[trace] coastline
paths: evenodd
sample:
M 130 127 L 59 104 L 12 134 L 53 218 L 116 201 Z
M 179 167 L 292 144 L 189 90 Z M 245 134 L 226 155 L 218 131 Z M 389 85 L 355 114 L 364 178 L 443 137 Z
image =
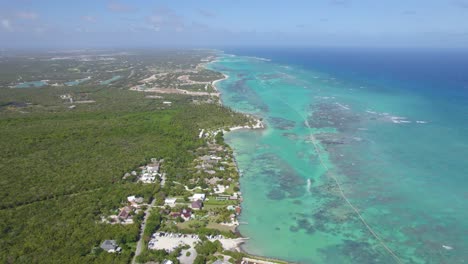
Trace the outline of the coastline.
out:
M 265 129 L 266 127 L 265 123 L 263 122 L 263 118 L 249 114 L 245 113 L 241 113 L 251 118 L 256 122 L 255 125 L 251 126 L 246 125 L 244 126 L 240 126 L 230 127 L 228 131 L 224 130 L 223 129 L 223 133 L 226 133 L 238 130 L 245 129 Z M 218 87 L 217 85 L 222 81 L 227 80 L 230 76 L 224 73 L 220 72 L 223 76 L 223 78 L 219 79 L 216 80 L 211 83 L 214 89 L 218 95 L 219 101 L 220 104 L 224 105 L 223 101 L 222 100 L 222 93 Z M 206 69 L 211 70 L 213 70 L 208 67 L 207 66 L 212 63 L 219 62 L 218 58 L 216 58 L 216 59 L 206 64 L 201 65 Z
M 265 256 L 260 256 L 254 255 L 246 251 L 243 247 L 245 243 L 249 238 L 245 237 L 240 233 L 239 228 L 240 223 L 234 228 L 235 232 L 239 234 L 239 240 L 236 245 L 235 249 L 242 253 L 246 255 L 246 259 L 251 261 L 255 261 L 258 263 L 280 263 L 282 264 L 293 263 L 288 261 L 269 257 Z M 225 134 L 227 133 L 246 129 L 251 130 L 266 129 L 266 126 L 264 122 L 262 117 L 260 117 L 245 113 L 241 113 L 253 119 L 256 123 L 252 126 L 247 125 L 243 126 L 230 127 L 229 130 L 222 130 Z M 223 105 L 222 97 L 222 93 L 217 86 L 221 81 L 227 80 L 230 76 L 224 73 L 219 72 L 223 75 L 223 78 L 213 81 L 212 85 L 215 90 L 219 95 L 219 103 Z M 239 179 L 242 175 L 242 173 L 239 168 L 237 160 L 233 152 L 233 157 L 236 169 L 239 175 Z M 206 66 L 212 63 L 219 61 L 217 57 L 216 59 L 208 63 L 203 65 L 206 69 L 213 70 Z M 228 147 L 232 149 L 231 145 Z

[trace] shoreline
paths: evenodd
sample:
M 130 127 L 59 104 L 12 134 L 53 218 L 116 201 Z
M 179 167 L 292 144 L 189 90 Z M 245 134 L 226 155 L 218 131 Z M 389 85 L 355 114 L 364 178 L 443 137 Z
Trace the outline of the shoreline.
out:
M 260 117 L 250 114 L 240 112 L 243 114 L 253 119 L 256 123 L 255 125 L 251 126 L 246 125 L 244 126 L 240 126 L 230 127 L 228 131 L 222 129 L 223 133 L 226 133 L 238 130 L 247 129 L 266 129 L 266 126 L 264 122 L 262 117 Z M 223 78 L 212 81 L 212 85 L 218 96 L 220 105 L 224 105 L 223 101 L 222 100 L 222 93 L 218 87 L 217 86 L 218 83 L 222 81 L 226 80 L 231 77 L 230 76 L 224 73 L 217 71 L 216 72 L 222 73 L 223 77 Z M 210 62 L 203 65 L 204 68 L 209 70 L 216 71 L 207 67 L 207 66 L 212 63 L 219 62 L 218 58 L 216 58 L 216 59 Z
M 246 255 L 246 258 L 256 259 L 264 263 L 292 263 L 285 260 L 277 259 L 265 256 L 260 256 L 254 255 L 246 251 L 243 246 L 249 238 L 243 236 L 239 230 L 240 222 L 234 229 L 236 233 L 240 234 L 239 239 L 240 240 L 237 244 L 235 248 L 240 252 Z M 251 130 L 266 129 L 266 126 L 264 122 L 262 117 L 255 116 L 251 114 L 240 112 L 243 114 L 255 120 L 256 124 L 252 126 L 247 125 L 243 126 L 230 127 L 228 131 L 222 129 L 224 134 L 231 132 L 242 130 Z M 218 83 L 227 79 L 231 77 L 224 73 L 220 72 L 223 76 L 223 78 L 213 81 L 212 85 L 215 90 L 219 95 L 219 102 L 221 105 L 225 106 L 222 100 L 222 93 L 217 86 Z M 233 150 L 233 157 L 236 169 L 238 173 L 239 178 L 243 176 L 239 166 Z M 215 71 L 214 69 L 209 69 L 209 64 L 219 61 L 219 55 L 215 60 L 203 65 L 203 67 L 210 70 Z M 229 148 L 233 148 L 228 144 Z M 240 186 L 240 179 L 239 184 Z

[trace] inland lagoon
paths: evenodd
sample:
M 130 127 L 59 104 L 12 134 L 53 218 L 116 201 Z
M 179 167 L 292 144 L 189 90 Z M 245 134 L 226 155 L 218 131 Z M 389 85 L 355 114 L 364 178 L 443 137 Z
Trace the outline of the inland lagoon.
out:
M 78 79 L 73 81 L 65 82 L 64 84 L 67 86 L 75 86 L 85 82 L 91 79 L 91 77 L 85 77 L 87 78 Z
M 116 81 L 120 79 L 121 78 L 122 78 L 121 76 L 117 75 L 118 76 L 114 76 L 111 78 L 100 82 L 101 85 L 107 85 L 111 84 L 111 83 Z
M 38 81 L 33 81 L 20 83 L 13 87 L 18 88 L 39 88 L 48 85 L 48 82 L 45 80 L 42 80 Z
M 230 76 L 217 84 L 224 104 L 236 110 L 258 116 L 264 119 L 268 129 L 236 131 L 226 134 L 226 141 L 233 147 L 239 168 L 242 172 L 241 188 L 244 198 L 239 230 L 243 236 L 251 238 L 242 248 L 249 253 L 303 263 L 464 263 L 468 258 L 468 161 L 468 109 L 467 74 L 462 74 L 468 63 L 462 56 L 439 56 L 435 54 L 399 54 L 355 52 L 329 52 L 326 57 L 323 52 L 274 50 L 267 51 L 249 50 L 232 50 L 238 56 L 223 54 L 208 67 Z M 445 66 L 428 66 L 427 61 L 437 61 Z M 254 57 L 264 56 L 272 61 Z

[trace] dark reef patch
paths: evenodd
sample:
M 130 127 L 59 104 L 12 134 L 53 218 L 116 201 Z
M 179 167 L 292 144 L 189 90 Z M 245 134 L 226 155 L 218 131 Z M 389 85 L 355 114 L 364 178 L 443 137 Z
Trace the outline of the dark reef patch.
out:
M 286 119 L 278 117 L 270 117 L 268 119 L 270 123 L 274 128 L 282 130 L 288 130 L 294 128 L 294 127 L 296 123 L 293 121 Z
M 261 175 L 268 175 L 267 181 L 271 181 L 272 188 L 268 194 L 267 192 L 267 198 L 277 200 L 287 198 L 296 198 L 304 195 L 305 189 L 304 187 L 306 183 L 304 179 L 285 161 L 276 155 L 272 154 L 265 154 L 258 156 L 255 160 L 256 164 L 262 164 L 261 169 Z
M 274 189 L 270 191 L 267 195 L 268 198 L 272 200 L 281 200 L 285 198 L 285 196 L 284 192 L 278 189 Z
M 292 140 L 297 140 L 301 139 L 297 134 L 288 132 L 284 132 L 286 133 L 282 133 L 282 136 Z
M 335 103 L 326 103 L 322 102 L 315 105 L 311 105 L 311 109 L 312 115 L 308 119 L 308 123 L 311 127 L 316 128 L 326 128 L 331 127 L 336 128 L 339 132 L 344 132 L 357 129 L 358 125 L 361 120 L 360 116 L 356 114 L 349 110 L 345 109 L 340 105 Z

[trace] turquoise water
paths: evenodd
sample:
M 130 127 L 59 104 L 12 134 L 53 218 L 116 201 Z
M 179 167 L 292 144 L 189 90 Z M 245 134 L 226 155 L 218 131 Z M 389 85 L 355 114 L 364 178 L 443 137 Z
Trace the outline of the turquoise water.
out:
M 107 85 L 115 81 L 121 79 L 119 78 L 123 78 L 121 76 L 117 75 L 118 76 L 113 76 L 113 77 L 107 80 L 103 81 L 101 81 L 101 85 Z
M 90 77 L 86 77 L 86 78 L 76 80 L 68 82 L 65 82 L 65 85 L 69 86 L 73 86 L 78 85 L 91 79 Z
M 40 80 L 42 81 L 34 81 L 21 83 L 15 86 L 15 88 L 38 88 L 47 85 L 47 83 L 48 82 Z
M 380 89 L 372 88 L 379 80 L 341 78 L 327 72 L 246 57 L 225 55 L 208 66 L 230 76 L 218 84 L 224 104 L 236 110 L 257 115 L 265 119 L 268 129 L 260 131 L 236 131 L 226 135 L 226 141 L 233 147 L 241 172 L 241 189 L 244 199 L 239 231 L 250 239 L 243 247 L 249 253 L 304 263 L 464 263 L 468 258 L 468 174 L 467 104 L 457 104 L 413 91 L 386 86 Z

